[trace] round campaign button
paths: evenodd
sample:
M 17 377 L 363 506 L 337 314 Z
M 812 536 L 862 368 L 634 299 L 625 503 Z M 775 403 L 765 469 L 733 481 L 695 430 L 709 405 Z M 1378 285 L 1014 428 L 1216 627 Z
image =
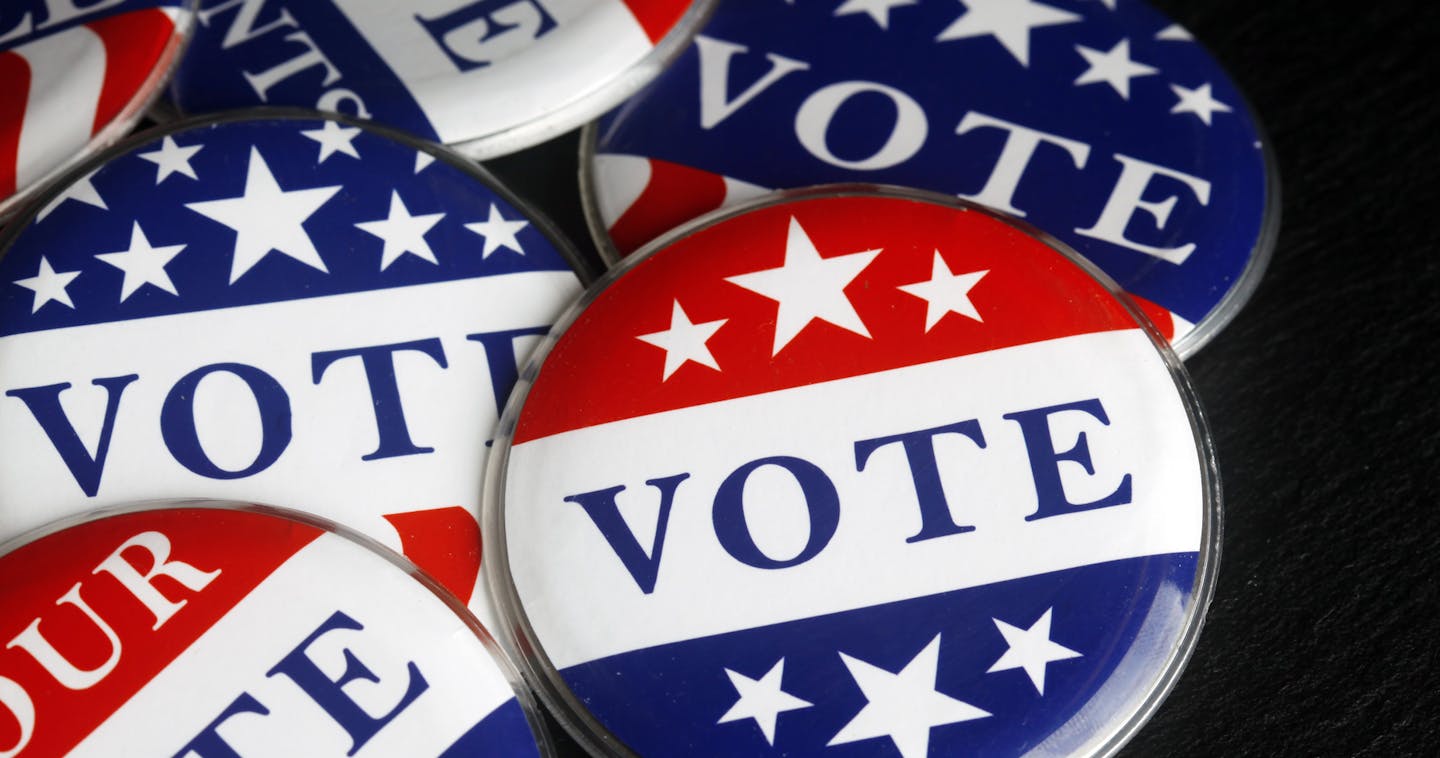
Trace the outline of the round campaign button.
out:
M 45 208 L 9 226 L 0 244 L 0 538 L 97 506 L 154 498 L 195 497 L 298 504 L 403 552 L 488 620 L 488 598 L 475 591 L 480 557 L 478 514 L 484 463 L 494 426 L 525 354 L 582 288 L 568 244 L 475 165 L 437 146 L 366 126 L 316 116 L 273 113 L 186 124 L 138 137 L 78 171 L 82 178 L 54 195 Z
M 401 558 L 366 540 L 288 511 L 253 506 L 178 502 L 91 517 L 0 551 L 0 691 L 0 748 L 8 757 L 138 755 L 237 758 L 241 756 L 331 756 L 550 755 L 530 698 L 485 631 L 461 607 Z
M 0 9 L 0 144 L 0 220 L 12 213 L 26 198 L 73 164 L 125 136 L 155 99 L 175 65 L 194 22 L 193 0 L 102 0 L 86 3 L 63 0 L 43 3 L 10 2 Z
M 1179 361 L 1123 298 L 1047 238 L 939 194 L 853 187 L 814 191 L 705 218 L 626 262 L 566 315 L 528 365 L 506 412 L 486 477 L 487 572 L 506 633 L 544 699 L 592 750 L 609 755 L 783 755 L 802 756 L 1094 755 L 1112 753 L 1143 723 L 1172 685 L 1192 648 L 1211 593 L 1218 549 L 1218 492 L 1207 434 Z
M 372 119 L 451 146 L 473 159 L 489 158 L 532 146 L 576 127 L 616 105 L 658 74 L 683 48 L 716 0 L 321 0 L 269 4 L 203 1 L 200 27 L 170 89 L 172 102 L 182 112 L 201 113 L 262 104 L 300 106 Z
M 1192 354 L 1232 319 L 1257 285 L 1279 229 L 1278 185 L 1261 130 L 1235 85 L 1188 32 L 1138 0 L 975 0 L 917 3 L 898 0 L 724 3 L 672 68 L 588 133 L 582 158 L 592 230 L 604 254 L 623 255 L 689 218 L 772 189 L 845 181 L 879 182 L 941 191 L 1018 216 L 1062 240 L 1104 270 L 1144 308 L 1182 357 Z

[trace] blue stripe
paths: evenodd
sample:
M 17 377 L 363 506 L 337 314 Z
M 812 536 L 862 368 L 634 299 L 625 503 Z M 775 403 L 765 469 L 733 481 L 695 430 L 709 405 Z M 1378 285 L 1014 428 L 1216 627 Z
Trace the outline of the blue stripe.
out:
M 525 758 L 539 755 L 531 727 L 516 699 L 512 698 L 505 704 L 493 711 L 469 730 L 464 735 L 441 754 L 440 758 L 484 758 L 490 756 L 498 758 Z
M 526 216 L 473 176 L 440 160 L 415 174 L 416 148 L 367 131 L 352 141 L 360 159 L 337 153 L 317 166 L 320 145 L 300 132 L 322 127 L 320 120 L 266 120 L 207 125 L 172 135 L 179 146 L 204 145 L 190 162 L 200 181 L 173 173 L 156 187 L 157 166 L 137 155 L 160 148 L 159 138 L 134 147 L 102 168 L 91 180 L 109 211 L 71 199 L 60 204 L 44 220 L 28 224 L 0 260 L 0 336 L 71 327 L 532 271 L 570 271 L 571 266 L 533 222 L 517 234 L 524 255 L 502 248 L 483 258 L 484 239 L 463 225 L 486 220 L 492 202 L 508 220 Z M 343 186 L 303 224 L 329 271 L 322 272 L 273 250 L 232 286 L 229 280 L 237 233 L 184 206 L 189 203 L 242 196 L 252 147 L 259 150 L 283 190 Z M 443 212 L 447 215 L 426 236 L 439 265 L 406 254 L 381 271 L 382 241 L 354 224 L 387 218 L 392 190 L 397 190 L 413 215 Z M 153 246 L 187 245 L 166 268 L 180 296 L 146 285 L 121 303 L 122 271 L 94 257 L 98 254 L 128 250 L 136 220 Z M 37 275 L 42 255 L 56 272 L 81 272 L 66 288 L 75 308 L 51 301 L 32 314 L 35 293 L 13 282 Z
M 641 755 L 727 756 L 765 754 L 808 755 L 822 753 L 833 758 L 897 755 L 892 743 L 883 738 L 825 747 L 867 702 L 841 658 L 840 653 L 897 673 L 939 634 L 940 644 L 937 690 L 993 714 L 985 718 L 934 727 L 930 733 L 930 755 L 1019 755 L 1040 743 L 1095 700 L 1123 657 L 1140 640 L 1156 636 L 1164 654 L 1173 649 L 1193 597 L 1197 554 L 1189 553 L 1115 561 L 985 586 L 645 649 L 565 669 L 561 675 L 578 698 L 627 745 Z M 783 691 L 814 705 L 780 713 L 772 751 L 753 719 L 716 723 L 738 699 L 724 670 L 728 669 L 758 680 L 783 657 Z M 1052 608 L 1051 640 L 1083 655 L 1047 665 L 1042 697 L 1022 669 L 985 673 L 1008 649 L 992 618 L 1027 629 Z M 1093 734 L 1119 725 L 1108 720 L 1129 714 L 1109 699 L 1087 714 Z M 1145 683 L 1152 683 L 1165 661 L 1163 655 L 1138 661 Z M 1144 693 L 1126 688 L 1124 695 Z

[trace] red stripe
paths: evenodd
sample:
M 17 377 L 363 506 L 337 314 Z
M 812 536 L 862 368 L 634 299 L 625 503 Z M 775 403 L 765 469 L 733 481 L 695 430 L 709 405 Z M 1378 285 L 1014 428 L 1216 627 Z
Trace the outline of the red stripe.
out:
M 443 508 L 385 515 L 385 519 L 395 527 L 400 536 L 403 554 L 462 601 L 468 602 L 473 594 L 481 559 L 481 534 L 475 518 L 469 511 L 457 506 Z
M 666 231 L 723 205 L 726 192 L 725 180 L 719 175 L 679 164 L 648 158 L 651 171 L 649 181 L 638 198 L 616 221 L 610 229 L 610 236 L 622 256 L 633 252 Z
M 791 202 L 746 213 L 692 235 L 636 265 L 601 293 L 562 335 L 544 363 L 526 401 L 515 434 L 516 443 L 613 421 L 847 378 L 1062 337 L 1136 327 L 1135 320 L 1116 297 L 1084 271 L 1041 242 L 985 214 L 907 200 L 846 197 Z M 793 215 L 824 259 L 879 248 L 883 252 L 844 290 L 870 334 L 870 338 L 822 321 L 813 321 L 773 358 L 772 351 L 778 310 L 775 301 L 726 281 L 728 277 L 778 267 L 785 261 L 787 230 Z M 665 352 L 636 338 L 668 328 L 675 299 L 694 323 L 727 320 L 706 343 L 721 371 L 690 363 L 662 382 Z M 897 288 L 930 279 L 936 249 L 954 274 L 989 271 L 968 295 L 984 323 L 951 312 L 926 332 L 927 302 Z
M 652 43 L 658 43 L 675 25 L 691 4 L 686 0 L 623 0 L 638 22 Z
M 1168 341 L 1174 339 L 1175 325 L 1172 313 L 1167 309 L 1137 295 L 1129 294 L 1130 299 L 1151 321 L 1163 337 Z
M 174 33 L 174 23 L 166 13 L 158 9 L 148 9 L 118 15 L 90 22 L 86 25 L 98 35 L 104 45 L 106 53 L 106 67 L 104 83 L 98 100 L 93 131 L 98 132 L 118 116 L 125 107 L 135 100 L 142 86 L 156 68 Z
M 13 52 L 2 52 L 0 56 L 0 200 L 16 193 L 16 170 L 20 140 L 29 96 L 31 74 L 29 66 L 23 57 Z
M 44 537 L 0 558 L 0 645 L 12 640 L 38 618 L 42 635 L 74 665 L 82 669 L 97 668 L 110 657 L 111 648 L 101 630 L 72 604 L 57 606 L 56 601 L 78 582 L 83 600 L 112 628 L 121 640 L 121 654 L 113 671 L 88 689 L 71 690 L 61 685 L 30 654 L 19 648 L 0 648 L 0 675 L 18 683 L 35 703 L 35 729 L 23 756 L 64 755 L 106 720 L 284 562 L 322 534 L 318 529 L 271 516 L 241 511 L 178 509 L 124 515 L 91 522 Z M 171 544 L 170 561 L 182 561 L 203 572 L 222 571 L 203 589 L 195 593 L 170 579 L 158 578 L 154 585 L 169 601 L 186 603 L 156 631 L 155 616 L 108 573 L 92 573 L 103 560 L 134 535 L 152 531 L 162 533 Z M 19 739 L 18 723 L 8 710 L 0 706 L 0 749 L 12 749 Z M 142 576 L 153 565 L 146 549 L 133 546 L 122 555 Z

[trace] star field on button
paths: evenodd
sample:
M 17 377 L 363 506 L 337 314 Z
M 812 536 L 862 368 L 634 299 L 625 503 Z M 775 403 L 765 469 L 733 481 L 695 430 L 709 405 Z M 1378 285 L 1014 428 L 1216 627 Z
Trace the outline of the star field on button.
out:
M 199 179 L 189 161 L 203 149 L 203 145 L 179 146 L 171 135 L 166 135 L 159 149 L 138 154 L 139 158 L 152 163 L 157 166 L 156 184 L 159 185 L 172 175 L 177 174 L 194 179 Z
M 1130 83 L 1132 78 L 1157 74 L 1159 70 L 1153 66 L 1135 61 L 1130 56 L 1130 44 L 1128 39 L 1123 39 L 1108 51 L 1100 51 L 1077 44 L 1076 49 L 1090 67 L 1073 82 L 1078 86 L 1096 83 L 1106 83 L 1124 99 L 1128 100 L 1130 96 Z
M 796 219 L 792 217 L 788 229 L 784 263 L 781 267 L 728 277 L 727 281 L 775 301 L 778 307 L 772 355 L 776 355 L 813 321 L 821 320 L 868 338 L 870 334 L 844 289 L 880 254 L 881 250 L 870 250 L 824 258 Z
M 361 129 L 357 127 L 345 127 L 334 121 L 327 120 L 320 129 L 302 130 L 301 134 L 319 143 L 319 152 L 316 164 L 322 164 L 333 155 L 340 153 L 357 159 L 361 156 L 352 141 L 361 133 Z
M 158 247 L 153 246 L 137 221 L 133 225 L 129 248 L 125 251 L 96 254 L 96 258 L 122 271 L 124 275 L 119 300 L 123 302 L 145 285 L 150 285 L 173 295 L 179 294 L 165 268 L 173 258 L 186 248 L 185 243 Z
M 40 308 L 50 302 L 54 301 L 73 309 L 74 305 L 66 288 L 81 274 L 77 271 L 67 272 L 56 272 L 45 256 L 41 256 L 39 270 L 35 276 L 15 281 L 15 284 L 35 292 L 31 310 L 32 314 L 38 312 Z
M 774 745 L 778 718 L 781 713 L 812 707 L 812 703 L 785 692 L 782 688 L 784 658 L 780 658 L 760 679 L 754 679 L 726 668 L 725 673 L 739 696 L 734 705 L 716 722 L 721 724 L 748 719 L 753 719 L 768 743 Z
M 1053 608 L 1047 610 L 1026 630 L 997 619 L 991 619 L 1009 646 L 1005 653 L 988 669 L 987 674 L 1014 669 L 1023 669 L 1039 694 L 1044 695 L 1046 668 L 1052 662 L 1082 657 L 1082 654 L 1052 641 L 1050 635 Z
M 108 206 L 93 184 L 94 172 L 78 179 L 59 193 L 39 211 L 36 217 L 36 221 L 42 221 L 66 201 L 71 200 L 103 210 L 108 210 Z
M 340 186 L 285 190 L 281 188 L 259 150 L 251 148 L 244 193 L 239 197 L 188 203 L 187 208 L 235 230 L 236 236 L 230 280 L 232 284 L 255 266 L 271 252 L 275 251 L 320 271 L 327 269 L 303 223 L 340 190 Z
M 1029 66 L 1030 37 L 1033 30 L 1044 27 L 1073 23 L 1082 20 L 1080 15 L 1030 0 L 960 0 L 967 10 L 957 19 L 939 33 L 935 41 L 942 42 L 985 36 L 990 36 L 1001 45 L 1023 66 Z
M 432 264 L 439 264 L 425 236 L 446 214 L 440 213 L 412 215 L 397 191 L 392 191 L 387 219 L 355 223 L 356 227 L 383 240 L 380 269 L 384 270 L 403 255 L 408 253 Z
M 867 703 L 829 742 L 829 746 L 880 738 L 889 738 L 904 758 L 926 758 L 929 752 L 930 731 L 934 727 L 988 717 L 990 713 L 936 690 L 941 638 L 937 635 L 898 672 L 893 673 L 872 664 L 841 653 L 841 658 L 857 685 L 864 693 Z
M 1178 85 L 1172 84 L 1171 88 L 1179 101 L 1170 109 L 1172 114 L 1190 113 L 1195 115 L 1207 126 L 1212 125 L 1214 114 L 1232 112 L 1231 106 L 1217 100 L 1213 97 L 1211 84 L 1207 82 L 1201 86 L 1191 89 Z
M 914 5 L 920 0 L 844 0 L 841 5 L 836 8 L 833 15 L 837 17 L 865 13 L 882 29 L 888 29 L 890 13 L 897 8 Z
M 673 303 L 670 323 L 667 330 L 638 336 L 637 339 L 665 350 L 665 360 L 662 381 L 667 380 L 687 362 L 694 362 L 718 371 L 720 367 L 705 343 L 728 321 L 724 319 L 697 324 L 692 322 L 677 299 Z
M 529 225 L 528 221 L 506 219 L 496 205 L 492 203 L 489 208 L 488 216 L 485 221 L 465 224 L 465 228 L 484 238 L 484 245 L 481 258 L 488 258 L 502 247 L 522 255 L 524 251 L 517 237 L 518 233 Z

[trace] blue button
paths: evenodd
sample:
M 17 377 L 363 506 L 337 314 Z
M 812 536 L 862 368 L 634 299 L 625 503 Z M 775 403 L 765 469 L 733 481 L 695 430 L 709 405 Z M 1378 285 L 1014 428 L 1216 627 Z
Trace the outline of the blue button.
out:
M 1137 0 L 975 0 L 917 3 L 906 0 L 831 0 L 827 2 L 729 3 L 721 7 L 675 66 L 599 124 L 593 145 L 591 216 L 602 246 L 623 254 L 692 216 L 773 189 L 840 181 L 894 184 L 942 191 L 1014 214 L 1072 246 L 1140 299 L 1182 355 L 1194 352 L 1236 314 L 1261 274 L 1278 226 L 1277 190 L 1262 132 L 1233 82 L 1186 30 Z

